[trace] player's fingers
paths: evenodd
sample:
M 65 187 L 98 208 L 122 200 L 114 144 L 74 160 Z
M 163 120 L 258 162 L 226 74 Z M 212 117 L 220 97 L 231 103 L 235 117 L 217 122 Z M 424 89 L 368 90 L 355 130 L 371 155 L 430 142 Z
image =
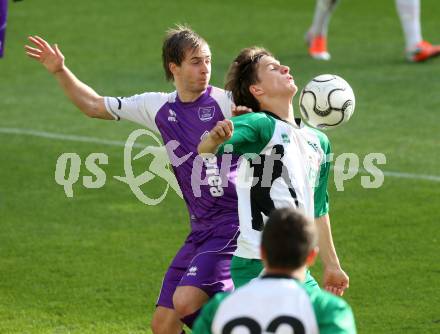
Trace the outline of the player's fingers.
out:
M 44 45 L 40 43 L 37 39 L 31 36 L 28 36 L 29 41 L 30 41 L 40 48 L 40 49 L 44 49 Z
M 222 126 L 222 127 L 226 125 L 229 120 L 225 119 L 221 121 L 218 121 L 216 125 Z
M 27 56 L 32 57 L 30 58 L 38 59 L 39 61 L 40 57 L 40 56 L 29 52 L 26 52 Z
M 32 36 L 31 38 L 30 36 L 30 40 L 32 40 L 41 50 L 45 50 L 47 47 L 45 43 L 42 42 L 46 42 L 40 38 L 36 36 Z
M 327 285 L 323 288 L 326 290 L 330 292 L 332 292 L 332 286 L 328 285 Z
M 48 42 L 43 39 L 42 38 L 38 36 L 34 36 L 36 40 L 42 44 L 45 49 L 47 49 L 52 50 L 52 49 Z
M 214 127 L 211 131 L 212 133 L 212 137 L 215 139 L 217 139 L 221 137 L 221 132 L 220 134 L 219 127 L 218 126 Z
M 63 57 L 63 56 L 58 46 L 58 44 L 54 44 L 54 46 L 55 54 L 59 57 Z
M 218 121 L 215 128 L 216 128 L 218 129 L 218 133 L 223 135 L 224 136 L 226 135 L 228 126 L 227 125 L 227 124 L 224 119 L 223 121 Z
M 31 47 L 27 45 L 25 45 L 25 47 L 26 51 L 36 54 L 40 54 L 42 51 L 39 49 Z
M 244 106 L 233 106 L 232 111 L 232 115 L 235 116 L 239 116 L 253 111 L 249 108 Z
M 237 107 L 239 111 L 245 113 L 252 112 L 252 109 L 245 106 L 239 106 Z
M 243 114 L 246 113 L 252 112 L 252 109 L 245 106 L 238 106 L 238 108 L 239 112 Z
M 339 295 L 339 291 L 338 291 L 339 289 L 333 286 L 328 285 L 325 287 L 325 291 L 326 290 L 331 293 L 335 295 Z
M 231 132 L 232 132 L 234 128 L 233 126 L 233 122 L 231 120 L 227 119 L 225 119 L 225 123 L 226 123 L 228 128 L 230 131 Z
M 238 116 L 237 109 L 238 108 L 234 105 L 232 105 L 231 110 L 232 117 L 233 116 Z
M 217 132 L 220 138 L 221 136 L 222 138 L 226 136 L 225 130 L 224 130 L 222 126 L 218 126 L 217 128 Z
M 226 136 L 229 137 L 230 137 L 231 133 L 231 129 L 228 123 L 226 122 L 225 121 L 222 125 L 222 128 L 225 133 Z

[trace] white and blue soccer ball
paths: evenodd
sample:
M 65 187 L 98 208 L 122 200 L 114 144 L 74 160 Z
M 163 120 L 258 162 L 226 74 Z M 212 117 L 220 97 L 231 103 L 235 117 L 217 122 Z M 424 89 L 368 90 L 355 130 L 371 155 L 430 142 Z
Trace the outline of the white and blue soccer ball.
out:
M 306 123 L 315 128 L 322 129 L 334 128 L 348 121 L 354 112 L 355 106 L 355 97 L 351 86 L 342 78 L 336 75 L 328 74 L 323 74 L 314 78 L 305 86 L 301 92 L 299 101 L 301 116 Z

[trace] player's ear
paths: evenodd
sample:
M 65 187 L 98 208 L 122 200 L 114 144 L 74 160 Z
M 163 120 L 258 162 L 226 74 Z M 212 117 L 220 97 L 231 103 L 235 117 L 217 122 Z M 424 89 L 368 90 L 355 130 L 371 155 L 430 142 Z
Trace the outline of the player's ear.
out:
M 316 247 L 311 250 L 306 259 L 306 266 L 308 267 L 312 266 L 315 262 L 316 259 L 319 252 L 319 248 L 317 247 Z
M 256 97 L 259 96 L 261 96 L 264 92 L 264 90 L 258 84 L 254 84 L 249 86 L 249 90 L 252 95 Z
M 170 71 L 173 75 L 174 76 L 178 73 L 179 67 L 178 65 L 172 62 L 171 61 L 168 65 L 168 67 Z

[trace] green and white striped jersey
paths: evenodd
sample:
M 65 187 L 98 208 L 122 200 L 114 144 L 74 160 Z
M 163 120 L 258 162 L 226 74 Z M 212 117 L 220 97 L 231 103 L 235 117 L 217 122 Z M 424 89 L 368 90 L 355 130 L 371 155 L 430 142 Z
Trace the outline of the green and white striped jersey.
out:
M 356 329 L 353 314 L 349 305 L 342 299 L 322 290 L 308 289 L 292 278 L 285 276 L 274 276 L 268 275 L 255 280 L 231 293 L 216 294 L 203 308 L 193 327 L 192 334 L 216 334 L 249 333 L 255 334 L 270 333 L 285 334 L 289 333 L 302 334 L 356 334 Z
M 235 129 L 232 138 L 219 147 L 218 154 L 227 153 L 243 155 L 237 173 L 236 187 L 237 191 L 240 226 L 240 232 L 237 249 L 234 255 L 239 257 L 259 259 L 261 233 L 268 215 L 273 208 L 296 207 L 311 219 L 325 215 L 329 210 L 327 186 L 330 164 L 326 158 L 331 152 L 330 144 L 326 135 L 319 131 L 305 126 L 300 127 L 282 120 L 270 112 L 254 112 L 231 118 Z

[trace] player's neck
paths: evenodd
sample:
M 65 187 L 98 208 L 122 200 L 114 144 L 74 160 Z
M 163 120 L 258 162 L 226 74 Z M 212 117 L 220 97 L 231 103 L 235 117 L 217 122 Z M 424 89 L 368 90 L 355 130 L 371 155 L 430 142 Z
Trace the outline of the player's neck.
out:
M 260 106 L 262 110 L 267 110 L 278 116 L 281 119 L 293 124 L 295 123 L 293 111 L 292 100 L 270 99 L 260 101 Z
M 306 273 L 306 268 L 305 266 L 294 270 L 283 268 L 265 268 L 265 275 L 286 275 L 293 278 L 299 280 L 297 281 L 303 282 L 305 281 Z
M 205 93 L 206 89 L 205 89 L 202 91 L 198 92 L 192 91 L 188 91 L 181 89 L 177 89 L 177 93 L 180 101 L 184 103 L 188 103 L 196 101 L 197 99 Z

